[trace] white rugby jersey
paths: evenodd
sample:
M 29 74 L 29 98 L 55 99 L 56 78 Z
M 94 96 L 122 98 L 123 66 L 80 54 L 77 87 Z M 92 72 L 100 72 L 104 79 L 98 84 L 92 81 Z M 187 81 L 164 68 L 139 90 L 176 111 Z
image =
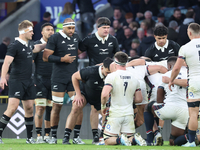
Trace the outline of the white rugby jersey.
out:
M 193 39 L 189 42 L 181 47 L 179 51 L 179 58 L 181 58 L 185 59 L 186 63 L 187 64 L 189 69 L 188 72 L 189 70 L 188 78 L 191 79 L 196 79 L 198 78 L 196 77 L 200 77 L 200 38 L 196 39 Z M 200 80 L 199 78 L 197 79 Z
M 159 86 L 157 85 L 161 83 L 160 82 L 162 79 L 162 74 L 160 73 L 156 73 L 152 75 L 149 75 L 147 76 L 149 80 L 151 83 L 152 84 L 156 87 Z M 159 65 L 163 66 L 167 68 L 167 60 L 163 60 L 165 61 L 155 62 L 146 62 L 147 67 L 149 65 Z
M 134 66 L 125 68 L 128 70 L 126 71 L 128 71 L 139 81 L 141 90 L 142 91 L 143 101 L 143 102 L 147 102 L 147 95 L 146 84 L 144 78 L 144 77 L 148 75 L 147 70 L 145 65 L 140 65 L 142 66 Z
M 179 86 L 174 84 L 174 88 L 172 85 L 171 87 L 172 91 L 169 90 L 168 84 L 163 83 L 161 79 L 161 85 L 160 83 L 159 87 L 163 87 L 166 93 L 166 96 L 164 102 L 171 105 L 175 105 L 180 106 L 184 108 L 188 108 L 187 104 L 186 95 L 186 88 Z M 177 77 L 175 78 L 178 79 L 187 79 L 187 71 L 186 67 L 181 67 L 181 69 Z M 166 76 L 170 78 L 171 76 L 171 72 L 173 71 L 168 71 L 168 72 L 162 75 L 162 76 Z
M 139 82 L 133 75 L 133 74 L 125 70 L 117 70 L 117 71 L 107 75 L 106 79 L 105 80 L 105 85 L 109 85 L 112 86 L 111 97 L 111 105 L 109 111 L 109 116 L 114 117 L 120 117 L 128 115 L 132 115 L 134 114 L 133 109 L 133 103 L 134 95 L 136 90 L 140 90 L 140 86 Z

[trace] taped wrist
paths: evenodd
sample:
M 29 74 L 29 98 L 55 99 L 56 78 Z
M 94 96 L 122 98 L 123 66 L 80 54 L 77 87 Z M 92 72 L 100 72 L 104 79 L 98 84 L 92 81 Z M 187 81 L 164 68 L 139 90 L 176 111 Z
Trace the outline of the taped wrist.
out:
M 48 58 L 48 62 L 53 62 L 53 63 L 57 62 L 61 62 L 61 57 L 53 55 L 50 55 Z

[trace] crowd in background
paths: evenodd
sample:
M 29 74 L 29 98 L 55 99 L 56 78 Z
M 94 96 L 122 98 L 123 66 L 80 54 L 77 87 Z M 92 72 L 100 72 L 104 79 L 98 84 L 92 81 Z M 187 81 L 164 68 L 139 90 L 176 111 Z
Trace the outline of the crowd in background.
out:
M 200 24 L 200 0 L 107 0 L 113 10 L 113 14 L 110 19 L 111 25 L 109 33 L 117 38 L 119 44 L 120 50 L 126 53 L 131 57 L 138 56 L 144 56 L 146 51 L 149 46 L 156 42 L 153 34 L 153 30 L 155 26 L 162 24 L 168 27 L 168 39 L 177 42 L 181 46 L 190 41 L 187 34 L 187 28 L 189 24 L 195 22 Z M 76 30 L 82 39 L 87 35 L 96 32 L 97 28 L 95 22 L 99 18 L 95 18 L 95 11 L 92 5 L 91 0 L 87 1 L 78 1 L 74 0 L 72 3 L 68 2 L 64 6 L 62 12 L 58 14 L 58 19 L 54 23 L 56 31 L 60 27 L 59 25 L 63 20 L 62 18 L 67 16 L 73 19 L 75 18 L 76 14 L 80 13 L 81 17 L 81 20 L 77 21 Z M 41 38 L 41 33 L 40 28 L 43 23 L 51 21 L 51 14 L 47 11 L 43 16 L 43 20 L 34 27 L 34 33 L 33 40 L 35 41 Z M 79 59 L 83 59 L 87 58 L 87 54 L 85 52 L 79 55 Z M 4 51 L 10 43 L 5 44 L 5 37 L 1 46 L 4 45 Z M 2 60 L 5 56 L 5 52 L 0 52 L 0 57 Z M 80 12 L 76 12 L 75 8 L 76 2 L 79 7 Z M 90 18 L 90 20 L 84 20 L 84 18 Z M 3 51 L 2 47 L 0 51 Z M 87 3 L 87 5 L 83 4 Z

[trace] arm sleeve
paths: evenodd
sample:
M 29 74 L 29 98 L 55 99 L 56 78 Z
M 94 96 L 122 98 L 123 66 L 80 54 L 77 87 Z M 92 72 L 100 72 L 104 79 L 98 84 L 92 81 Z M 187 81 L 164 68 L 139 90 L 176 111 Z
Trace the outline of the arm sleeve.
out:
M 152 59 L 151 53 L 151 49 L 147 49 L 145 53 L 145 57 L 151 58 Z
M 174 48 L 175 54 L 175 56 L 178 56 L 179 52 L 180 46 L 179 44 L 175 42 Z
M 103 85 L 108 85 L 112 87 L 113 87 L 113 76 L 112 78 L 111 74 L 110 75 L 109 73 L 105 79 L 105 83 L 104 81 L 105 84 Z
M 114 54 L 119 51 L 120 51 L 118 42 L 116 38 L 113 39 L 115 39 L 114 46 L 113 54 Z
M 185 56 L 184 47 L 182 46 L 179 51 L 178 58 L 186 59 L 185 58 Z
M 55 37 L 53 34 L 48 40 L 46 45 L 46 49 L 49 49 L 54 51 L 56 48 L 56 42 Z
M 6 55 L 8 55 L 14 57 L 15 57 L 17 53 L 17 48 L 13 45 L 15 44 L 12 44 L 8 46 L 8 49 Z
M 90 74 L 89 69 L 88 67 L 84 68 L 80 70 L 80 75 L 82 80 L 87 81 L 89 77 Z
M 85 38 L 81 41 L 79 43 L 79 50 L 83 52 L 86 51 L 87 51 L 87 37 Z

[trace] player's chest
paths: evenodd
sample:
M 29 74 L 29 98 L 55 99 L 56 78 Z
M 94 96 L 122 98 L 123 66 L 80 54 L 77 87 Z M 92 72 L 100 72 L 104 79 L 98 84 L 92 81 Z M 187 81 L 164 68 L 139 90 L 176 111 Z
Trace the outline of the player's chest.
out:
M 57 44 L 57 49 L 61 51 L 65 50 L 63 51 L 69 51 L 69 52 L 73 51 L 77 51 L 78 49 L 78 42 L 76 38 L 73 38 L 69 40 L 67 39 L 63 39 L 58 41 Z
M 88 47 L 89 47 L 88 51 L 96 54 L 111 54 L 113 52 L 114 48 L 114 43 L 112 41 L 108 42 L 110 41 L 105 41 L 105 43 L 103 43 L 100 41 L 91 41 L 91 42 Z
M 20 59 L 32 59 L 32 53 L 33 55 L 31 47 L 27 46 L 29 47 L 21 47 L 18 49 L 16 57 Z

